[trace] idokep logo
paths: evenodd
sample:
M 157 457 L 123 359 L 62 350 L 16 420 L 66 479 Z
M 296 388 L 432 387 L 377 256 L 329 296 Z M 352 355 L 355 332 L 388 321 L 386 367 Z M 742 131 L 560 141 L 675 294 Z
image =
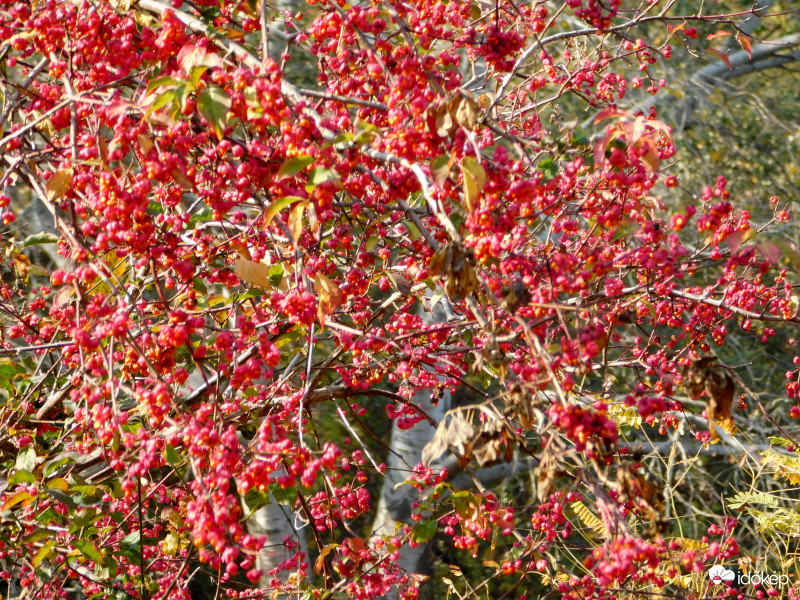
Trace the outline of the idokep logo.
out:
M 733 571 L 728 569 L 721 565 L 715 565 L 708 571 L 708 577 L 713 584 L 718 585 L 724 582 L 726 583 L 730 583 L 735 579 L 736 575 Z
M 721 565 L 714 565 L 709 569 L 708 574 L 709 579 L 714 585 L 725 584 L 729 586 L 740 588 L 747 585 L 757 586 L 762 585 L 766 587 L 779 588 L 789 584 L 788 575 L 783 574 L 779 575 L 774 573 L 767 575 L 760 572 L 746 573 L 736 572 Z

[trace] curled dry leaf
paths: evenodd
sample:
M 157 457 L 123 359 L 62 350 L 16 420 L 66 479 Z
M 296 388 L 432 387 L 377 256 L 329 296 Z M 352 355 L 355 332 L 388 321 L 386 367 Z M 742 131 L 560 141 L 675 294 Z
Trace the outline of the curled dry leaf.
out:
M 477 124 L 481 108 L 479 103 L 472 97 L 460 94 L 451 96 L 445 97 L 436 107 L 433 112 L 434 120 L 434 127 L 438 136 L 446 138 L 454 136 L 460 126 L 470 130 Z
M 711 433 L 713 439 L 717 439 L 717 435 L 714 425 L 715 420 L 719 419 L 725 421 L 730 419 L 731 411 L 735 389 L 735 385 L 732 377 L 726 368 L 720 366 L 710 372 L 706 381 L 705 386 L 708 397 L 707 406 L 707 416 Z
M 630 468 L 620 468 L 617 472 L 617 484 L 620 501 L 630 502 L 634 505 L 642 520 L 646 524 L 645 537 L 652 538 L 664 533 L 668 530 L 669 524 L 664 513 L 664 498 L 662 489 L 650 482 L 640 473 Z
M 436 281 L 444 281 L 445 290 L 449 297 L 465 297 L 477 289 L 478 282 L 474 267 L 474 256 L 471 251 L 457 244 L 449 244 L 438 249 L 431 259 L 429 267 L 431 277 Z
M 428 466 L 451 446 L 462 455 L 469 455 L 471 448 L 471 440 L 475 433 L 473 426 L 460 412 L 449 411 L 439 424 L 433 437 L 424 447 L 422 453 L 422 461 L 424 465 Z
M 684 369 L 684 384 L 689 392 L 692 399 L 699 399 L 705 392 L 707 399 L 706 415 L 709 421 L 709 428 L 713 439 L 717 439 L 715 420 L 727 420 L 731 418 L 731 411 L 735 389 L 734 381 L 727 368 L 719 364 L 716 357 L 703 357 Z
M 516 279 L 510 286 L 504 286 L 501 292 L 504 308 L 513 316 L 521 306 L 527 306 L 531 301 L 532 297 L 530 291 L 521 279 Z
M 141 150 L 142 156 L 146 156 L 152 148 L 154 144 L 152 139 L 148 136 L 141 133 L 137 135 L 137 141 Z

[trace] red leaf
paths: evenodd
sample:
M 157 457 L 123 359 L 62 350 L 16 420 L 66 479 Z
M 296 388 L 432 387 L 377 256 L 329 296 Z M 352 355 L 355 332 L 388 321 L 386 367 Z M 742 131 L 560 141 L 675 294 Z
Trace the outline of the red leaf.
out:
M 673 139 L 671 133 L 671 128 L 667 125 L 661 121 L 653 119 L 647 120 L 647 125 L 660 132 L 667 138 L 670 143 L 673 143 Z
M 757 244 L 756 249 L 761 255 L 771 263 L 775 264 L 779 261 L 781 254 L 781 248 L 774 243 L 770 242 L 761 242 Z
M 609 119 L 623 116 L 632 118 L 633 116 L 631 113 L 624 111 L 618 109 L 614 107 L 608 107 L 600 112 L 595 118 L 594 123 L 595 125 L 601 121 Z
M 724 53 L 716 49 L 709 48 L 704 51 L 715 56 L 724 62 L 728 67 L 728 68 L 732 70 L 732 68 L 729 57 Z
M 708 35 L 706 39 L 709 41 L 719 37 L 729 36 L 733 34 L 724 30 L 722 30 L 715 33 L 711 34 Z
M 682 24 L 674 26 L 672 25 L 667 25 L 667 31 L 669 35 L 671 35 L 678 32 L 682 30 L 686 27 L 686 23 L 682 23 Z
M 733 233 L 729 236 L 726 239 L 728 245 L 734 255 L 737 253 L 742 244 L 746 240 L 750 230 L 740 230 Z
M 597 141 L 594 150 L 594 158 L 595 168 L 600 168 L 605 160 L 605 152 L 608 145 L 611 140 L 610 136 L 606 136 Z

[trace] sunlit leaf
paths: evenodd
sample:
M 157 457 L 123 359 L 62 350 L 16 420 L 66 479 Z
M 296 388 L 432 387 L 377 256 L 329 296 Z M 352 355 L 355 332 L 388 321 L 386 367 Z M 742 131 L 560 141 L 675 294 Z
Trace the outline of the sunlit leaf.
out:
M 228 115 L 232 104 L 230 98 L 226 92 L 218 86 L 210 86 L 200 91 L 197 98 L 197 106 L 200 113 L 213 128 L 218 138 L 222 139 L 224 130 L 227 124 Z
M 72 168 L 59 170 L 48 179 L 45 189 L 45 193 L 48 200 L 54 201 L 64 196 L 71 187 L 73 182 L 74 172 Z

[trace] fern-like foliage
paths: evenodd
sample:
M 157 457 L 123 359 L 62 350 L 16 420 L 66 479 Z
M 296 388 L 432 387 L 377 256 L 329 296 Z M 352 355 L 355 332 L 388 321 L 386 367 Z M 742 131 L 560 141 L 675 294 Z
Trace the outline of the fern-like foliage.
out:
M 629 426 L 639 430 L 644 419 L 635 407 L 628 406 L 623 403 L 612 403 L 608 405 L 607 413 L 608 417 L 615 421 L 620 426 Z
M 793 485 L 800 485 L 800 457 L 783 455 L 771 450 L 766 450 L 761 453 L 762 458 L 762 462 L 775 477 L 789 481 Z
M 608 530 L 602 521 L 595 515 L 580 501 L 577 501 L 570 504 L 570 506 L 580 520 L 585 526 L 603 537 L 608 537 L 609 535 Z
M 739 509 L 747 504 L 760 504 L 774 507 L 778 505 L 778 499 L 775 497 L 763 492 L 751 491 L 747 492 L 741 492 L 732 497 L 726 499 L 728 507 L 732 509 Z

